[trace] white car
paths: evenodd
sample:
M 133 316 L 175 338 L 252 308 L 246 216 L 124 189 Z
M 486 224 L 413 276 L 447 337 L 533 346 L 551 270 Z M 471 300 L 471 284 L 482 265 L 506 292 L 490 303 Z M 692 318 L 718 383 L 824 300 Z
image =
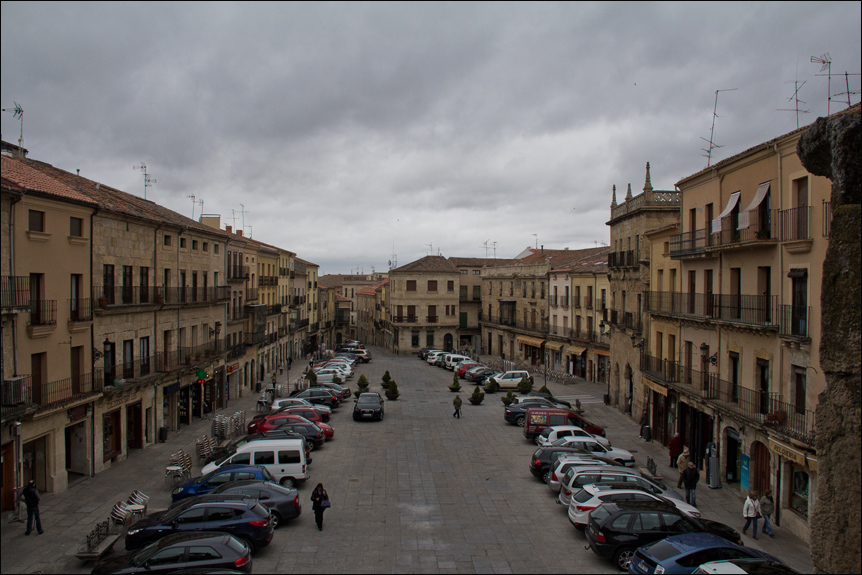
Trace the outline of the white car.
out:
M 569 436 L 557 440 L 551 445 L 567 447 L 577 447 L 593 454 L 607 459 L 611 459 L 626 466 L 634 466 L 635 460 L 631 452 L 620 448 L 606 447 L 591 438 L 587 438 L 575 436 Z
M 486 385 L 493 379 L 497 381 L 501 389 L 516 389 L 521 380 L 525 378 L 530 382 L 534 381 L 527 371 L 521 370 L 514 371 L 507 371 L 501 374 L 486 379 L 483 383 Z
M 570 522 L 579 529 L 585 528 L 589 521 L 589 512 L 604 503 L 616 501 L 660 501 L 674 505 L 681 511 L 693 517 L 701 517 L 700 512 L 694 507 L 680 500 L 670 499 L 639 489 L 626 489 L 613 484 L 609 485 L 588 485 L 572 496 L 569 505 L 568 515 Z
M 606 462 L 592 458 L 589 454 L 569 454 L 558 459 L 549 476 L 547 484 L 552 493 L 556 494 L 560 493 L 563 480 L 567 473 L 571 469 L 592 469 L 610 466 Z M 575 457 L 570 457 L 567 455 L 575 455 Z
M 610 448 L 611 444 L 606 438 L 594 435 L 589 433 L 577 426 L 567 426 L 554 426 L 546 428 L 535 438 L 535 443 L 541 447 L 547 446 L 562 438 L 571 436 L 592 439 L 596 441 L 605 447 Z
M 332 410 L 326 405 L 316 404 L 311 403 L 301 398 L 290 397 L 288 398 L 284 398 L 274 399 L 270 410 L 275 411 L 283 407 L 309 407 L 314 409 L 320 413 L 323 414 L 331 415 Z
M 454 370 L 455 366 L 459 363 L 463 361 L 473 361 L 470 357 L 458 354 L 450 354 L 446 357 L 445 364 L 445 368 L 449 370 Z
M 351 377 L 355 371 L 354 365 L 346 361 L 341 361 L 333 359 L 327 362 L 324 366 L 325 367 L 339 368 L 347 372 Z
M 345 381 L 348 377 L 343 370 L 341 370 L 334 368 L 322 368 L 315 372 L 317 379 L 315 380 L 319 383 L 334 383 L 334 380 L 337 376 L 341 381 Z
M 441 351 L 442 352 L 429 352 L 426 357 L 426 362 L 431 365 L 434 365 L 440 355 L 446 353 Z

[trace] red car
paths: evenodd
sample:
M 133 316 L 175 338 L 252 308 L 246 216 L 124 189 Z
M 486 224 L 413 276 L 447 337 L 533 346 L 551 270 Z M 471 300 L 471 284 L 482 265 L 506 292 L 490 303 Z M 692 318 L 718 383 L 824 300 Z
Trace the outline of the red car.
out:
M 459 378 L 463 378 L 466 371 L 474 367 L 479 367 L 484 365 L 477 362 L 462 362 L 457 370 L 457 374 Z
M 334 429 L 326 423 L 311 421 L 300 415 L 282 412 L 276 414 L 262 415 L 256 416 L 248 425 L 248 433 L 258 433 L 273 430 L 284 424 L 294 421 L 299 421 L 305 423 L 310 423 L 315 425 L 322 430 L 327 440 L 334 438 Z
M 294 407 L 289 407 L 279 410 L 278 414 L 293 414 L 302 416 L 318 425 L 325 422 L 322 415 L 317 410 L 312 407 L 292 406 Z

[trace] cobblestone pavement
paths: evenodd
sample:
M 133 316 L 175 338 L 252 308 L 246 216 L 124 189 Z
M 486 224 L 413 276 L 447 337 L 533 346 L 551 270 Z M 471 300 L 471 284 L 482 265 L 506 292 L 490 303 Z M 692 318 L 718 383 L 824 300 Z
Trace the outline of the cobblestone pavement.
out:
M 351 417 L 352 399 L 333 414 L 334 439 L 314 453 L 309 482 L 299 488 L 304 514 L 276 531 L 272 544 L 254 556 L 255 573 L 335 573 L 358 572 L 420 573 L 541 573 L 616 572 L 612 567 L 585 548 L 585 537 L 570 526 L 564 510 L 528 470 L 528 460 L 535 446 L 524 439 L 519 428 L 504 424 L 499 394 L 490 394 L 476 407 L 465 400 L 473 386 L 466 383 L 462 420 L 452 418 L 451 373 L 409 357 L 396 357 L 374 347 L 372 363 L 359 365 L 350 385 L 364 372 L 374 390 L 380 390 L 380 378 L 387 369 L 398 384 L 401 399 L 387 402 L 384 422 L 353 422 Z M 211 421 L 200 420 L 98 475 L 75 484 L 61 494 L 42 496 L 41 515 L 46 534 L 24 537 L 24 525 L 3 516 L 1 573 L 88 573 L 93 565 L 80 562 L 75 555 L 91 528 L 109 515 L 112 506 L 136 488 L 151 496 L 149 510 L 163 509 L 170 503 L 170 487 L 165 483 L 163 471 L 171 453 L 181 448 L 193 452 L 196 438 L 210 431 Z M 668 481 L 676 481 L 675 471 L 666 467 L 667 451 L 656 443 L 639 441 L 635 422 L 601 402 L 604 386 L 581 381 L 565 386 L 551 382 L 547 385 L 559 398 L 580 399 L 589 417 L 604 426 L 613 445 L 633 451 L 639 466 L 651 455 Z M 780 557 L 802 573 L 813 571 L 808 545 L 776 527 L 776 538 L 746 539 L 745 543 Z M 710 490 L 704 486 L 698 490 L 698 505 L 705 516 L 741 529 L 742 499 L 731 489 Z M 315 528 L 309 499 L 311 488 L 321 481 L 329 492 L 333 508 L 326 512 L 323 533 Z M 246 408 L 250 420 L 258 396 L 252 394 L 235 401 L 222 414 Z M 289 376 L 296 378 L 304 366 L 295 365 Z M 200 466 L 196 460 L 193 475 L 199 475 Z

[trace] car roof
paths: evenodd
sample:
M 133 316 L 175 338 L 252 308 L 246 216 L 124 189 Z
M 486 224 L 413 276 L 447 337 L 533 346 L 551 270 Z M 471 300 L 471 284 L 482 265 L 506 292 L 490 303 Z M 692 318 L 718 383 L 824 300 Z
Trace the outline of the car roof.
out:
M 678 555 L 682 555 L 705 548 L 740 548 L 736 544 L 715 534 L 707 532 L 694 532 L 671 536 L 654 544 L 663 543 L 668 546 L 672 547 L 678 551 Z
M 668 512 L 683 516 L 687 515 L 671 503 L 666 503 L 660 500 L 646 501 L 623 500 L 625 501 L 607 502 L 603 504 L 610 512 L 621 511 L 657 511 Z
M 222 532 L 194 531 L 183 532 L 170 534 L 160 538 L 157 542 L 157 548 L 160 549 L 178 543 L 189 541 L 195 541 L 209 539 L 223 539 L 231 535 Z

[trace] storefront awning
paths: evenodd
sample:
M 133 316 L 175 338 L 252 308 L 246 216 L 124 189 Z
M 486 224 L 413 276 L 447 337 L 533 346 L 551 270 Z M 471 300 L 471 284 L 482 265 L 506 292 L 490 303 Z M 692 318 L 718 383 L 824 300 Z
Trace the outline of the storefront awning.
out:
M 798 449 L 769 437 L 769 447 L 773 452 L 802 466 L 806 466 L 806 454 Z
M 521 344 L 523 344 L 535 347 L 540 347 L 544 343 L 543 339 L 527 336 L 522 336 L 520 335 L 516 337 L 516 341 Z
M 558 342 L 551 342 L 549 341 L 545 343 L 546 350 L 547 349 L 553 350 L 555 351 L 559 351 L 563 348 L 563 344 Z
M 595 355 L 600 356 L 610 357 L 610 355 L 609 351 L 603 350 L 595 349 L 593 350 Z
M 567 349 L 567 353 L 571 355 L 579 355 L 583 354 L 586 350 L 586 348 L 581 346 L 569 346 Z
M 712 222 L 712 233 L 717 233 L 721 232 L 721 222 L 723 218 L 729 215 L 738 202 L 741 192 L 734 192 L 730 197 L 728 203 L 724 209 Z
M 645 386 L 654 391 L 664 396 L 667 396 L 668 392 L 667 388 L 651 381 L 646 377 L 642 377 L 641 381 Z
M 741 230 L 749 228 L 750 222 L 750 213 L 757 208 L 767 195 L 770 189 L 770 182 L 766 182 L 761 184 L 760 184 L 754 198 L 745 210 L 740 213 L 738 223 L 737 229 Z

